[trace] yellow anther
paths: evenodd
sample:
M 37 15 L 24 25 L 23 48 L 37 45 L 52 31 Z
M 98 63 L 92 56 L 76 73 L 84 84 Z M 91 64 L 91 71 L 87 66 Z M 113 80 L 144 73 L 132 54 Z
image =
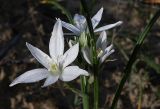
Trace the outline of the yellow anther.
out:
M 103 53 L 103 50 L 99 49 L 97 49 L 97 52 L 99 58 Z
M 56 75 L 60 74 L 59 73 L 59 69 L 57 65 L 58 64 L 51 64 L 49 71 L 53 74 Z

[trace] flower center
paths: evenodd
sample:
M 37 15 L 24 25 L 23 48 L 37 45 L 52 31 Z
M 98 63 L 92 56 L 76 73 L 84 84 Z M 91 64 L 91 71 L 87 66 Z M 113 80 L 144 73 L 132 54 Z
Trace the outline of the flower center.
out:
M 59 75 L 59 71 L 60 73 L 58 65 L 56 64 L 51 64 L 49 71 L 54 75 Z

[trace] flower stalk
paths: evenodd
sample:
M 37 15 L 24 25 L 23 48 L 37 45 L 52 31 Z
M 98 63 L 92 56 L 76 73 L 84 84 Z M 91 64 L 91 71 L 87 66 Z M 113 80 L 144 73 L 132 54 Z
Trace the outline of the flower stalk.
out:
M 100 89 L 99 84 L 99 79 L 98 68 L 95 68 L 95 72 L 96 72 L 98 73 L 94 73 L 94 109 L 98 109 L 99 107 L 99 87 Z
M 89 96 L 88 93 L 89 95 L 87 87 L 88 83 L 87 82 L 87 78 L 85 76 L 81 76 L 81 88 L 83 95 L 82 99 L 83 105 L 83 109 L 89 109 Z
M 87 4 L 85 0 L 81 0 L 82 7 L 84 11 L 84 13 L 86 17 L 88 27 L 90 35 L 90 41 L 92 42 L 90 42 L 92 49 L 92 55 L 93 53 L 92 57 L 93 55 L 92 60 L 93 64 L 94 80 L 94 106 L 93 104 L 94 108 L 94 109 L 98 109 L 99 107 L 99 80 L 98 73 L 98 69 L 97 65 L 98 67 L 98 62 L 96 48 L 96 38 L 94 32 L 92 23 L 88 8 Z

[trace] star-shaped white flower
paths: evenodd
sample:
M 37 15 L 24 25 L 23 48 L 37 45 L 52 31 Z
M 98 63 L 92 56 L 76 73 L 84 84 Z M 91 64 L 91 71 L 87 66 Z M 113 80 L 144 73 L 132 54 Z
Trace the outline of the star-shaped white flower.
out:
M 86 31 L 87 31 L 87 26 L 86 19 L 83 15 L 75 14 L 74 19 L 73 18 L 75 25 L 70 24 L 63 21 L 62 22 L 62 26 L 71 31 L 76 35 L 78 36 L 82 33 Z M 122 24 L 122 21 L 119 21 L 115 23 L 107 25 L 97 28 L 96 28 L 100 21 L 102 17 L 103 9 L 102 7 L 92 18 L 91 21 L 92 21 L 92 25 L 94 30 L 94 32 L 99 32 L 110 29 L 116 26 L 118 26 Z
M 39 81 L 46 78 L 44 85 L 41 87 L 45 87 L 54 83 L 59 79 L 63 81 L 69 81 L 73 80 L 79 76 L 82 75 L 88 76 L 89 75 L 88 72 L 82 69 L 81 69 L 77 66 L 67 66 L 70 64 L 75 60 L 78 54 L 79 50 L 79 45 L 78 43 L 73 46 L 68 50 L 64 53 L 64 38 L 62 29 L 62 25 L 60 20 L 57 20 L 56 25 L 55 23 L 51 38 L 50 37 L 49 48 L 50 57 L 39 49 L 35 47 L 28 43 L 26 43 L 26 45 L 30 51 L 33 56 L 46 68 L 40 68 L 31 70 L 26 72 L 15 79 L 10 85 L 11 86 L 13 86 L 20 83 L 31 83 Z
M 112 44 L 108 46 L 106 45 L 108 45 L 107 42 L 107 36 L 105 31 L 103 31 L 98 38 L 97 42 L 96 43 L 96 44 L 97 56 L 98 54 L 97 58 L 99 59 L 100 63 L 100 64 L 104 62 L 108 56 L 112 54 L 114 52 L 113 45 Z M 90 48 L 87 46 L 86 46 L 83 48 L 82 49 L 83 56 L 87 63 L 91 65 L 92 65 L 92 55 L 91 48 Z

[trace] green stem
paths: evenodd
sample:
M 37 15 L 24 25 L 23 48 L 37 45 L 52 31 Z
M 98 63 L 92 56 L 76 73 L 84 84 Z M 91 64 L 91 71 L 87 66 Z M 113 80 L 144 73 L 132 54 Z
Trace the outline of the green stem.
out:
M 83 94 L 82 99 L 83 105 L 83 109 L 89 109 L 89 99 L 87 89 L 87 84 L 86 77 L 85 76 L 81 76 L 81 89 Z
M 86 0 L 81 0 L 81 2 L 83 10 L 84 13 L 86 18 L 89 31 L 90 35 L 89 39 L 90 41 L 90 47 L 92 47 L 92 55 L 93 53 L 92 57 L 93 56 L 92 60 L 93 64 L 92 68 L 93 66 L 94 78 L 94 109 L 99 109 L 99 75 L 98 77 L 99 73 L 98 75 L 99 71 L 98 69 L 99 63 L 97 58 L 96 43 L 96 39 L 93 28 L 91 19 L 89 11 Z
M 117 103 L 121 93 L 124 85 L 127 79 L 128 79 L 131 72 L 132 67 L 136 59 L 138 53 L 140 49 L 142 44 L 143 44 L 144 39 L 146 38 L 148 33 L 151 29 L 154 23 L 156 22 L 160 15 L 160 10 L 158 10 L 148 24 L 145 28 L 144 30 L 140 35 L 136 45 L 130 58 L 128 63 L 127 64 L 127 65 L 124 71 L 124 74 L 121 80 L 118 88 L 115 95 L 111 105 L 111 109 L 115 109 Z
M 89 11 L 86 0 L 81 0 L 82 7 L 86 18 L 89 31 L 90 34 L 94 40 L 95 43 L 96 41 L 96 37 L 95 39 L 94 35 L 95 37 L 93 27 L 90 14 Z
M 97 75 L 98 76 L 94 76 L 94 109 L 98 109 L 99 107 L 99 76 Z
M 92 60 L 93 64 L 92 68 L 93 66 L 94 78 L 94 109 L 98 109 L 99 107 L 99 78 L 98 74 L 99 76 L 98 72 L 99 64 L 97 57 L 96 44 L 96 38 L 94 32 L 92 23 L 89 11 L 89 8 L 88 8 L 86 0 L 81 0 L 81 3 L 83 10 L 84 13 L 86 18 L 89 31 L 90 35 L 90 45 L 92 48 L 92 55 L 93 53 L 92 57 L 93 55 Z
M 99 63 L 98 62 L 97 58 L 96 45 L 96 40 L 94 32 L 92 23 L 89 11 L 86 0 L 81 0 L 82 7 L 86 18 L 89 31 L 90 35 L 90 43 L 92 44 L 90 44 L 92 48 L 93 60 L 92 62 L 95 64 Z

